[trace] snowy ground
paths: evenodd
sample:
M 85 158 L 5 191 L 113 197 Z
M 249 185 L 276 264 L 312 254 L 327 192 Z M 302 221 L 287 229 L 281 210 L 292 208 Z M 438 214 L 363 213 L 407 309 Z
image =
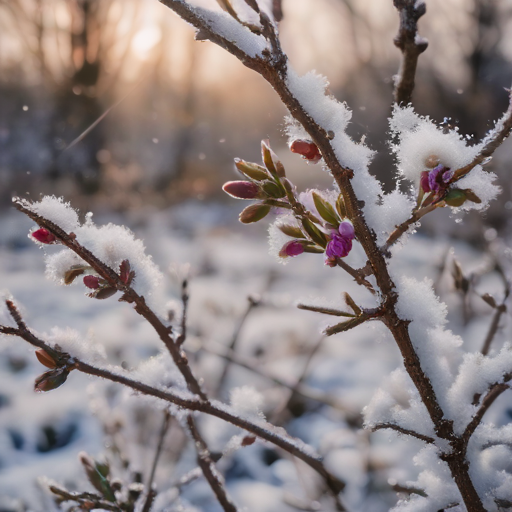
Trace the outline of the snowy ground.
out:
M 233 225 L 237 210 L 230 207 L 188 203 L 169 211 L 150 214 L 146 211 L 122 220 L 142 239 L 165 275 L 164 296 L 177 301 L 179 289 L 176 277 L 184 272 L 184 264 L 190 263 L 191 274 L 188 347 L 196 375 L 202 375 L 205 386 L 213 395 L 225 360 L 211 353 L 227 345 L 246 307 L 248 294 L 261 294 L 263 303 L 250 314 L 241 331 L 236 353 L 268 373 L 292 384 L 300 376 L 308 354 L 329 322 L 318 314 L 295 309 L 297 300 L 318 304 L 341 304 L 341 293 L 347 290 L 360 305 L 373 306 L 372 297 L 340 270 L 324 267 L 322 255 L 301 255 L 283 266 L 269 255 L 263 227 Z M 74 372 L 63 387 L 45 394 L 33 393 L 33 379 L 44 370 L 25 341 L 4 337 L 0 339 L 0 511 L 55 510 L 38 478 L 43 475 L 80 490 L 87 487 L 77 456 L 80 451 L 111 457 L 116 446 L 130 462 L 130 470 L 148 471 L 161 418 L 159 412 L 150 413 L 148 403 L 119 392 L 118 388 Z M 413 480 L 418 471 L 411 460 L 422 444 L 384 431 L 369 435 L 346 421 L 359 422 L 361 411 L 386 376 L 400 365 L 400 354 L 382 325 L 374 323 L 325 340 L 310 365 L 305 385 L 337 403 L 336 408 L 307 399 L 297 405 L 297 416 L 281 419 L 288 432 L 311 444 L 325 457 L 328 468 L 348 482 L 345 500 L 356 510 L 383 512 L 397 500 L 388 484 Z M 104 344 L 109 360 L 130 370 L 162 349 L 155 333 L 125 304 L 112 299 L 99 301 L 85 297 L 81 286 L 61 287 L 45 279 L 43 254 L 26 236 L 33 223 L 15 211 L 3 215 L 0 236 L 0 289 L 8 290 L 23 306 L 27 325 L 44 334 L 54 326 L 75 328 L 92 343 Z M 219 462 L 235 500 L 252 512 L 284 512 L 302 508 L 327 510 L 327 503 L 316 503 L 314 477 L 302 465 L 258 442 Z M 474 299 L 474 313 L 467 327 L 461 327 L 460 297 L 453 291 L 448 269 L 439 277 L 439 268 L 452 245 L 415 236 L 396 254 L 404 273 L 419 278 L 430 277 L 453 312 L 449 327 L 463 336 L 469 350 L 478 350 L 484 340 L 492 310 L 481 300 Z M 264 412 L 270 419 L 290 392 L 273 381 L 232 364 L 221 399 L 229 400 L 227 389 L 244 385 L 254 386 L 265 395 Z M 194 465 L 193 451 L 186 449 L 179 463 L 175 463 L 176 444 L 183 443 L 177 428 L 169 434 L 156 482 L 162 491 Z M 183 488 L 181 503 L 202 510 L 220 510 L 205 483 L 200 480 Z M 202 418 L 201 426 L 213 451 L 221 451 L 237 429 L 210 418 Z M 481 256 L 462 243 L 453 249 L 468 271 L 482 265 Z M 487 418 L 503 424 L 512 413 L 512 400 L 503 394 Z M 502 293 L 497 275 L 491 273 L 477 284 L 480 292 Z M 506 321 L 493 346 L 498 350 L 511 331 Z M 347 259 L 357 267 L 365 263 L 357 246 Z M 171 493 L 157 501 L 161 510 L 168 510 L 165 500 L 172 501 Z M 119 433 L 112 433 L 112 425 L 119 425 Z

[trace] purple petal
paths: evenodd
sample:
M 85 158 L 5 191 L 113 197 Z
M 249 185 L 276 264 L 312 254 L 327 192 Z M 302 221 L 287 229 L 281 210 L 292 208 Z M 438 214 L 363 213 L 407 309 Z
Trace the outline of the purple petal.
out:
M 350 222 L 346 221 L 342 221 L 338 229 L 340 235 L 345 238 L 351 240 L 355 237 L 355 233 L 353 225 Z

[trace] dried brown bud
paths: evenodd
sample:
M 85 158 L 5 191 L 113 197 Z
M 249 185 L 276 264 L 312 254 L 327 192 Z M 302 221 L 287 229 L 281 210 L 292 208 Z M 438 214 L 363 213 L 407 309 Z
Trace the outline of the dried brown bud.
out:
M 430 154 L 425 160 L 425 167 L 432 169 L 439 165 L 440 161 L 439 157 L 434 154 Z

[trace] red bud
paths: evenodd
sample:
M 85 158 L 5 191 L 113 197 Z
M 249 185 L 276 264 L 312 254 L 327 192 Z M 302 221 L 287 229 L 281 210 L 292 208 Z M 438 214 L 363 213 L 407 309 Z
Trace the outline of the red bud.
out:
M 233 197 L 241 199 L 255 199 L 261 196 L 260 192 L 260 188 L 254 183 L 247 181 L 231 181 L 224 184 L 222 188 L 227 193 Z
M 34 239 L 43 244 L 51 244 L 56 242 L 57 238 L 50 232 L 45 228 L 41 228 L 31 233 L 31 235 Z
M 305 159 L 312 163 L 317 163 L 322 157 L 315 143 L 311 141 L 301 139 L 297 139 L 292 142 L 290 146 L 290 150 L 294 153 L 299 154 Z
M 100 285 L 98 276 L 88 275 L 83 278 L 83 281 L 85 285 L 85 286 L 91 289 L 98 289 Z

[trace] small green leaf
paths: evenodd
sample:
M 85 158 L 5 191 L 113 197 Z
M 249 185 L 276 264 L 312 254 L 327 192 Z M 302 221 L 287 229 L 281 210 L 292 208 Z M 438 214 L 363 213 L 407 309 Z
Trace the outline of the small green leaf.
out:
M 334 226 L 338 228 L 340 221 L 333 207 L 322 197 L 317 193 L 313 191 L 312 194 L 315 206 L 319 214 L 325 221 Z
M 306 233 L 310 236 L 313 241 L 322 247 L 325 248 L 327 244 L 327 238 L 325 234 L 317 228 L 315 224 L 313 224 L 308 218 L 302 218 L 302 224 Z
M 257 203 L 247 207 L 240 213 L 239 218 L 240 222 L 247 224 L 256 222 L 264 218 L 270 211 L 271 207 L 265 204 Z
M 280 231 L 281 231 L 288 236 L 295 238 L 303 239 L 306 237 L 305 236 L 302 231 L 299 227 L 285 224 L 277 226 Z
M 336 202 L 336 209 L 341 219 L 343 219 L 347 217 L 346 209 L 342 195 L 343 194 L 339 194 L 339 195 Z
M 269 173 L 267 172 L 265 168 L 255 163 L 251 163 L 240 159 L 235 159 L 235 164 L 238 170 L 245 176 L 253 180 L 258 181 L 268 180 L 270 177 Z

